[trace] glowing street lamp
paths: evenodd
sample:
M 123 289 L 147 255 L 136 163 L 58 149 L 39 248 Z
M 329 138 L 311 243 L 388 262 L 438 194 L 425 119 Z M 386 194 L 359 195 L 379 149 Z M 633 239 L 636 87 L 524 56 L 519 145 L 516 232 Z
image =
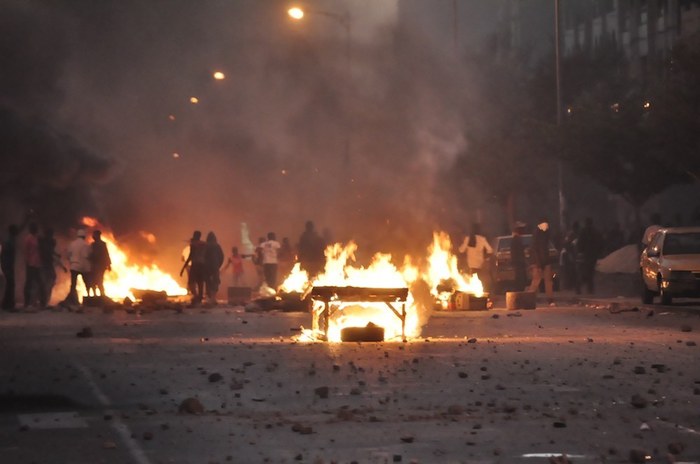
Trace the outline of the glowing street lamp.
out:
M 296 20 L 301 20 L 304 16 L 304 10 L 298 7 L 293 7 L 288 9 L 288 15 L 292 18 Z
M 225 75 L 224 73 L 220 71 L 217 71 L 213 73 L 213 78 L 217 80 L 224 80 L 226 76 Z

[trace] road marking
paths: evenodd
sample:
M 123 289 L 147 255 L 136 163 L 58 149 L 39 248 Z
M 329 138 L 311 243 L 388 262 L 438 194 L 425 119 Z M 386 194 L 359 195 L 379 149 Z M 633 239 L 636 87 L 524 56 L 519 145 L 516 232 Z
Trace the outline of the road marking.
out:
M 120 437 L 122 442 L 126 447 L 134 462 L 138 464 L 151 464 L 144 451 L 135 440 L 132 439 L 132 433 L 128 426 L 119 419 L 118 411 L 109 409 L 105 412 L 112 416 L 111 426 L 117 432 Z M 112 408 L 112 403 L 108 396 L 103 392 L 96 383 L 89 369 L 80 363 L 74 362 L 75 367 L 82 373 L 85 380 L 100 404 L 106 408 Z

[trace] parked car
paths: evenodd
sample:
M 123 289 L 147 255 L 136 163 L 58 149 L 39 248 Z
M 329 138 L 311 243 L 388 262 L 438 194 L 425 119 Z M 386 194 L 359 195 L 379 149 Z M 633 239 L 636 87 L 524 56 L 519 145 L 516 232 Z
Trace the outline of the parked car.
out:
M 640 271 L 642 283 L 642 303 L 651 304 L 655 296 L 659 296 L 662 304 L 671 304 L 673 297 L 700 297 L 700 227 L 680 227 L 678 228 L 662 228 L 657 231 L 641 254 L 640 261 Z
M 512 238 L 512 234 L 505 236 L 499 236 L 495 238 L 493 247 L 495 256 L 494 275 L 494 286 L 497 292 L 503 292 L 513 287 L 515 283 L 515 271 L 513 267 L 510 250 Z M 554 289 L 558 291 L 559 285 L 559 253 L 552 243 L 550 243 L 549 251 L 554 275 Z M 525 257 L 528 264 L 527 272 L 528 284 L 530 283 L 532 276 L 530 249 L 532 238 L 531 234 L 521 235 L 525 249 Z

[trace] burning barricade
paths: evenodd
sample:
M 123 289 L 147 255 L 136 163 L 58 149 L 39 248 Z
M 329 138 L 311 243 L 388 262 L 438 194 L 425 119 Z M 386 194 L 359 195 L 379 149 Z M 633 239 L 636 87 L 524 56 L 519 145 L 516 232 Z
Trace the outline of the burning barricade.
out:
M 302 340 L 361 341 L 402 340 L 418 337 L 432 310 L 436 306 L 441 309 L 462 309 L 464 301 L 484 303 L 482 309 L 486 309 L 486 299 L 481 283 L 475 275 L 470 277 L 461 274 L 457 267 L 457 259 L 451 252 L 451 243 L 446 233 L 435 233 L 429 250 L 429 257 L 425 263 L 414 264 L 410 258 L 406 258 L 400 269 L 391 262 L 391 255 L 379 253 L 375 254 L 369 266 L 363 267 L 355 264 L 356 243 L 351 242 L 345 246 L 336 243 L 326 248 L 326 265 L 323 273 L 311 281 L 298 264 L 281 287 L 282 292 L 299 294 L 311 299 L 312 324 L 311 329 L 302 331 Z M 454 306 L 457 301 L 461 307 Z

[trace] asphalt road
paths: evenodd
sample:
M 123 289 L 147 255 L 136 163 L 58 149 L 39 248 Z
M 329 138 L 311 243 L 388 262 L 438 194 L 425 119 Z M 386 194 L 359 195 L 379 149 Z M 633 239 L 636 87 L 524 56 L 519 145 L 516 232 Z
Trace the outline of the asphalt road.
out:
M 248 313 L 232 307 L 132 314 L 99 310 L 0 314 L 0 463 L 19 463 L 351 463 L 419 462 L 431 463 L 547 463 L 551 456 L 566 454 L 573 463 L 700 462 L 700 318 L 696 312 L 659 309 L 600 306 L 561 306 L 514 312 L 499 310 L 433 314 L 420 339 L 402 343 L 331 344 L 294 342 L 298 327 L 311 325 L 307 313 Z M 196 397 L 205 410 L 198 415 L 178 411 L 183 399 Z M 76 337 L 85 326 L 91 329 L 92 337 Z

